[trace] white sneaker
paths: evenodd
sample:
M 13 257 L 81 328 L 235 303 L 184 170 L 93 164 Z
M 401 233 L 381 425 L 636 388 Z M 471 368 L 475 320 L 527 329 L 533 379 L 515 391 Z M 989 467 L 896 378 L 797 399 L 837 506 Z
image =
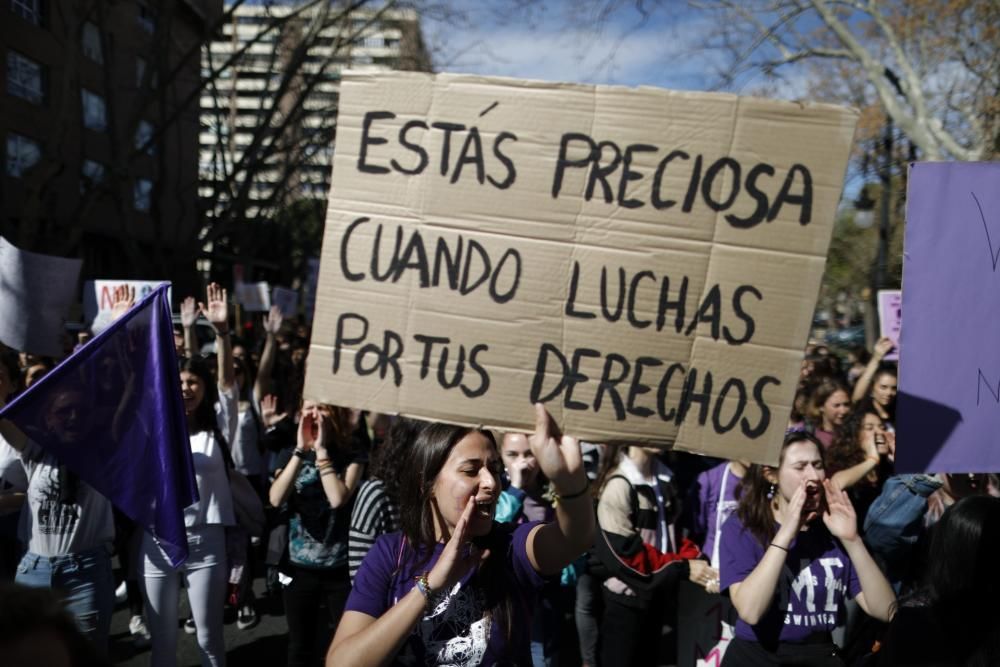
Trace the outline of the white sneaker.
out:
M 188 617 L 184 622 L 183 627 L 185 634 L 196 634 L 197 631 L 193 617 Z
M 115 598 L 117 603 L 121 604 L 125 602 L 127 598 L 127 586 L 125 581 L 123 580 L 121 584 L 116 588 L 115 593 Z
M 253 605 L 244 605 L 239 611 L 237 621 L 237 625 L 238 629 L 243 630 L 255 626 L 259 619 Z
M 140 615 L 135 615 L 130 618 L 129 629 L 133 644 L 138 648 L 144 648 L 150 645 L 151 639 L 150 634 L 142 616 Z

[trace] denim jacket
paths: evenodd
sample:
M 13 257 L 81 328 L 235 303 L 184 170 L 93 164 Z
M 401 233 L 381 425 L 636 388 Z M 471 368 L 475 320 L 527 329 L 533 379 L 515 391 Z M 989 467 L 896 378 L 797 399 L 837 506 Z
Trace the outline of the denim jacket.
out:
M 864 524 L 864 541 L 875 558 L 882 563 L 890 581 L 897 589 L 905 573 L 908 560 L 923 530 L 923 518 L 927 508 L 927 498 L 942 485 L 942 481 L 935 476 L 923 474 L 895 475 L 886 481 L 880 494 L 869 508 Z

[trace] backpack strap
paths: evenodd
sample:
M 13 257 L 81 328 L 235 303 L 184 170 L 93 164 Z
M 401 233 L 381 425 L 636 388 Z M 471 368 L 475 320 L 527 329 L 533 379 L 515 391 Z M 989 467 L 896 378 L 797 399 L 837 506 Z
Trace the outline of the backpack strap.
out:
M 617 479 L 622 479 L 628 484 L 629 490 L 630 514 L 630 520 L 634 525 L 637 521 L 639 512 L 639 505 L 638 492 L 633 484 L 623 475 L 617 474 L 610 477 L 606 480 L 605 485 L 612 480 Z

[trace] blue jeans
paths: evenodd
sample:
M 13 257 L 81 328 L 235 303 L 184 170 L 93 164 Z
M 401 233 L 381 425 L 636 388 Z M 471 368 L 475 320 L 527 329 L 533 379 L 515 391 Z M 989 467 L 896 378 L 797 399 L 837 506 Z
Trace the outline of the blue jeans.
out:
M 106 654 L 114 603 L 114 588 L 111 559 L 108 551 L 104 546 L 88 551 L 53 557 L 48 557 L 29 552 L 22 556 L 15 579 L 16 583 L 31 587 L 51 589 L 59 594 L 65 601 L 67 609 L 73 615 L 80 630 L 98 649 L 102 654 Z

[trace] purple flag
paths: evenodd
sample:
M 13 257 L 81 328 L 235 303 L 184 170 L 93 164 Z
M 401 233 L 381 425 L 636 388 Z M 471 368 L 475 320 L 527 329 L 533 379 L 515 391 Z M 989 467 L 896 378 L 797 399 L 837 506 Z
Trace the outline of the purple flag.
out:
M 198 500 L 194 470 L 181 393 L 167 292 L 170 284 L 163 284 L 3 409 L 0 416 L 11 421 L 30 438 L 104 496 L 157 539 L 175 568 L 188 558 L 183 509 Z

